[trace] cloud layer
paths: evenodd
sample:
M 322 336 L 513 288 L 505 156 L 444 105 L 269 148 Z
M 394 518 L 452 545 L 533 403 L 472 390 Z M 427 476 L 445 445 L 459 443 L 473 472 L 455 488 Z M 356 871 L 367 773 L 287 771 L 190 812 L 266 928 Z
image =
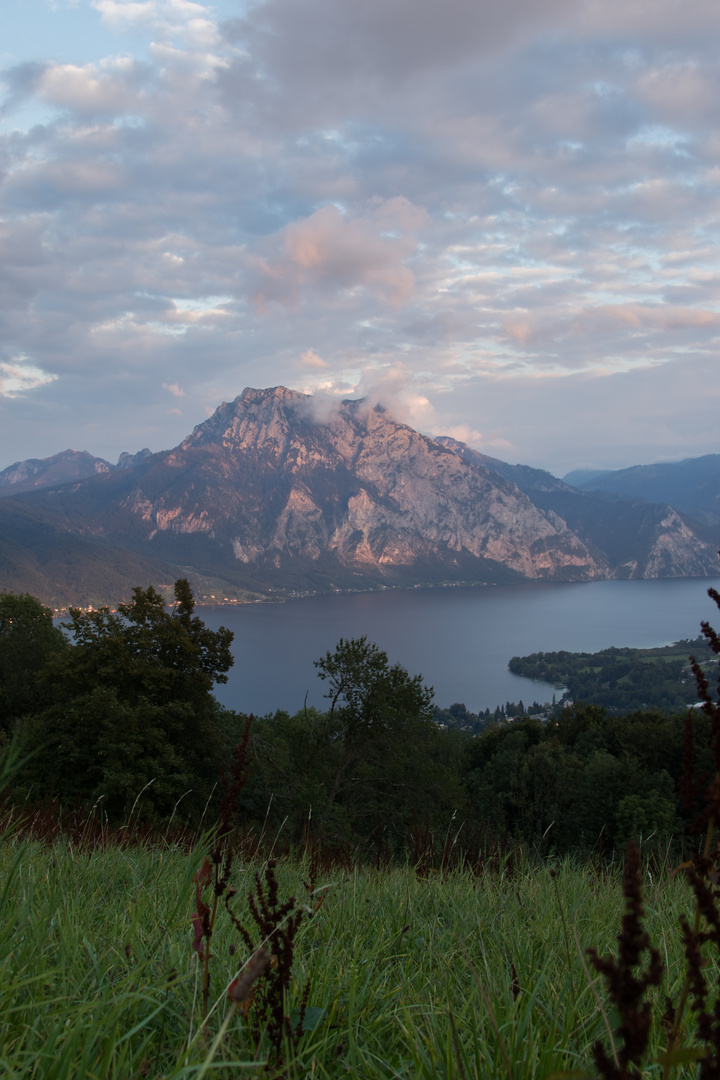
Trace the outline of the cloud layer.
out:
M 507 0 L 503 5 L 462 0 L 262 0 L 246 8 L 226 0 L 221 12 L 189 0 L 93 0 L 82 10 L 117 36 L 118 51 L 86 64 L 69 55 L 7 66 L 0 158 L 0 468 L 19 458 L 54 453 L 72 442 L 101 455 L 172 445 L 221 401 L 249 386 L 286 384 L 330 398 L 365 392 L 428 433 L 461 432 L 483 452 L 563 471 L 579 465 L 617 466 L 717 451 L 720 138 L 716 120 L 720 83 L 720 7 L 711 0 Z

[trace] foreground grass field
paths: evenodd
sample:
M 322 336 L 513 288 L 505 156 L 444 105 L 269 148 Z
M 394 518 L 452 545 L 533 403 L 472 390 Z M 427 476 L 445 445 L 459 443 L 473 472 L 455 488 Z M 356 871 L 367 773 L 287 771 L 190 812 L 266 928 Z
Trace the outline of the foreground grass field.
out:
M 593 945 L 602 954 L 614 953 L 624 905 L 618 871 L 600 872 L 596 866 L 569 863 L 532 863 L 518 858 L 478 877 L 464 872 L 419 878 L 411 868 L 322 871 L 313 902 L 302 880 L 308 880 L 308 863 L 282 859 L 276 867 L 281 900 L 291 896 L 317 907 L 317 900 L 325 896 L 316 914 L 306 911 L 295 941 L 294 998 L 288 1008 L 297 1008 L 308 975 L 311 987 L 305 1025 L 295 1051 L 286 1046 L 280 1067 L 270 1055 L 267 1034 L 253 1030 L 253 1007 L 245 1020 L 230 1007 L 226 989 L 250 953 L 221 907 L 211 942 L 211 1011 L 202 1025 L 201 970 L 197 952 L 192 949 L 195 887 L 193 882 L 204 850 L 189 855 L 168 845 L 78 851 L 67 839 L 51 844 L 6 837 L 0 848 L 0 1067 L 7 1080 L 282 1075 L 299 1077 L 548 1077 L 572 1069 L 593 1072 L 591 1045 L 618 1022 L 607 1006 L 604 984 L 590 967 L 584 949 Z M 667 968 L 656 1000 L 677 999 L 685 972 L 678 917 L 692 918 L 693 902 L 686 882 L 644 868 L 645 925 Z M 236 863 L 231 882 L 236 891 L 234 909 L 249 928 L 254 925 L 246 907 L 255 871 L 263 867 Z M 655 1018 L 652 1031 L 650 1061 L 665 1049 L 665 1034 Z M 695 1066 L 673 1069 L 673 1076 L 695 1075 Z M 651 1066 L 645 1075 L 663 1075 L 660 1066 Z

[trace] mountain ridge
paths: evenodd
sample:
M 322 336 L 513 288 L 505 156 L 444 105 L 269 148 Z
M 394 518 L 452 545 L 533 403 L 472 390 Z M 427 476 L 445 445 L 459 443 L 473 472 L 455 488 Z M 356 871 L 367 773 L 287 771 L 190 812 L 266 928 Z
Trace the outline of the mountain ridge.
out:
M 116 558 L 131 574 L 134 560 L 146 560 L 143 573 L 165 577 L 179 570 L 229 597 L 272 598 L 338 590 L 544 580 L 584 581 L 610 577 L 710 576 L 716 572 L 715 553 L 671 507 L 653 507 L 603 494 L 580 493 L 544 471 L 499 462 L 444 436 L 434 440 L 395 420 L 383 407 L 349 399 L 321 412 L 314 398 L 283 387 L 247 389 L 232 401 L 223 403 L 172 450 L 121 456 L 121 464 L 80 479 L 0 499 L 0 572 L 6 584 L 7 543 L 16 537 L 24 513 L 25 543 L 32 542 L 28 514 L 40 529 L 54 531 L 64 544 L 76 544 L 76 560 L 89 559 L 87 544 L 122 553 Z M 67 593 L 68 584 L 55 566 L 56 591 Z M 618 527 L 628 535 L 622 544 L 611 542 Z
M 569 474 L 565 479 L 579 490 L 587 492 L 602 492 L 644 499 L 650 502 L 664 502 L 688 514 L 704 525 L 720 526 L 720 454 L 709 454 L 676 462 L 634 466 L 624 469 L 590 474 L 579 471 Z
M 106 475 L 117 470 L 132 468 L 151 455 L 150 450 L 146 448 L 135 454 L 122 453 L 116 465 L 93 455 L 88 452 L 69 449 L 43 459 L 30 459 L 15 462 L 0 472 L 0 498 L 9 497 L 29 491 L 52 487 L 86 479 L 96 475 Z

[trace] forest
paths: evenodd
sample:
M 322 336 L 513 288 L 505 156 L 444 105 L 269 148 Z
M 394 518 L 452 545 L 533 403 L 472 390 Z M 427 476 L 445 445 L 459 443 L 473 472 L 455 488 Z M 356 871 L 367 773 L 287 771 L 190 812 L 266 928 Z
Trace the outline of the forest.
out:
M 589 704 L 598 704 L 615 713 L 641 708 L 653 707 L 669 712 L 683 710 L 696 701 L 696 685 L 689 658 L 693 655 L 703 669 L 713 665 L 714 655 L 705 638 L 700 636 L 693 640 L 681 640 L 671 645 L 650 649 L 610 648 L 594 653 L 540 652 L 521 657 L 512 657 L 507 667 L 515 674 L 549 683 L 557 689 L 564 690 L 564 698 Z
M 172 609 L 153 588 L 135 588 L 131 601 L 112 610 L 72 611 L 64 630 L 54 627 L 50 610 L 28 594 L 0 596 L 0 736 L 22 761 L 13 779 L 12 798 L 30 804 L 51 800 L 62 806 L 99 807 L 107 821 L 121 821 L 132 811 L 142 821 L 196 824 L 217 814 L 228 767 L 241 746 L 247 768 L 232 812 L 249 834 L 277 833 L 287 845 L 299 845 L 310 835 L 369 860 L 383 852 L 400 859 L 436 848 L 451 827 L 456 858 L 468 858 L 481 846 L 524 842 L 543 852 L 574 853 L 621 850 L 630 839 L 683 849 L 695 808 L 682 796 L 682 777 L 711 770 L 710 718 L 701 710 L 636 707 L 620 713 L 614 703 L 579 698 L 547 719 L 523 714 L 506 723 L 486 716 L 478 727 L 462 723 L 462 706 L 454 706 L 456 724 L 438 723 L 430 689 L 365 638 L 342 640 L 315 664 L 328 703 L 325 711 L 306 707 L 254 717 L 222 707 L 211 693 L 233 664 L 230 630 L 210 631 L 197 614 L 190 585 L 182 578 L 176 582 Z M 597 655 L 539 654 L 523 659 L 523 672 L 580 686 L 589 671 L 614 671 L 619 686 L 641 663 L 621 649 Z M 688 674 L 688 650 L 711 652 L 703 639 L 681 643 L 644 663 L 654 671 Z

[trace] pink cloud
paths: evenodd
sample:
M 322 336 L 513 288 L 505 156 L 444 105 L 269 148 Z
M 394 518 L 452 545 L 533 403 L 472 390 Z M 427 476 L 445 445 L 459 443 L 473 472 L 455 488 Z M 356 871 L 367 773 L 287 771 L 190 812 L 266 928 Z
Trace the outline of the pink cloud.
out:
M 522 347 L 526 347 L 533 333 L 533 327 L 528 319 L 512 317 L 503 321 L 503 328 L 508 336 L 519 343 Z
M 322 370 L 328 369 L 330 364 L 315 353 L 312 349 L 308 349 L 300 355 L 300 363 L 304 366 Z
M 177 397 L 185 397 L 185 391 L 176 383 L 163 383 L 162 387 L 174 396 Z
M 100 64 L 89 64 L 81 67 L 71 64 L 57 64 L 49 66 L 42 75 L 38 87 L 38 96 L 49 104 L 72 110 L 78 113 L 99 113 L 116 114 L 141 108 L 137 92 L 131 82 L 134 66 L 133 60 L 121 59 Z
M 720 325 L 720 316 L 715 312 L 692 308 L 683 308 L 678 306 L 652 307 L 634 304 L 607 305 L 595 310 L 635 328 L 650 330 L 681 330 L 690 328 Z
M 333 204 L 324 206 L 306 218 L 289 224 L 276 239 L 276 252 L 259 263 L 264 278 L 256 294 L 256 301 L 296 299 L 299 291 L 306 286 L 314 286 L 324 291 L 368 289 L 392 305 L 399 306 L 411 299 L 415 284 L 414 274 L 406 264 L 417 248 L 416 234 L 426 222 L 426 212 L 402 196 L 375 204 L 364 213 L 351 217 L 345 215 Z

